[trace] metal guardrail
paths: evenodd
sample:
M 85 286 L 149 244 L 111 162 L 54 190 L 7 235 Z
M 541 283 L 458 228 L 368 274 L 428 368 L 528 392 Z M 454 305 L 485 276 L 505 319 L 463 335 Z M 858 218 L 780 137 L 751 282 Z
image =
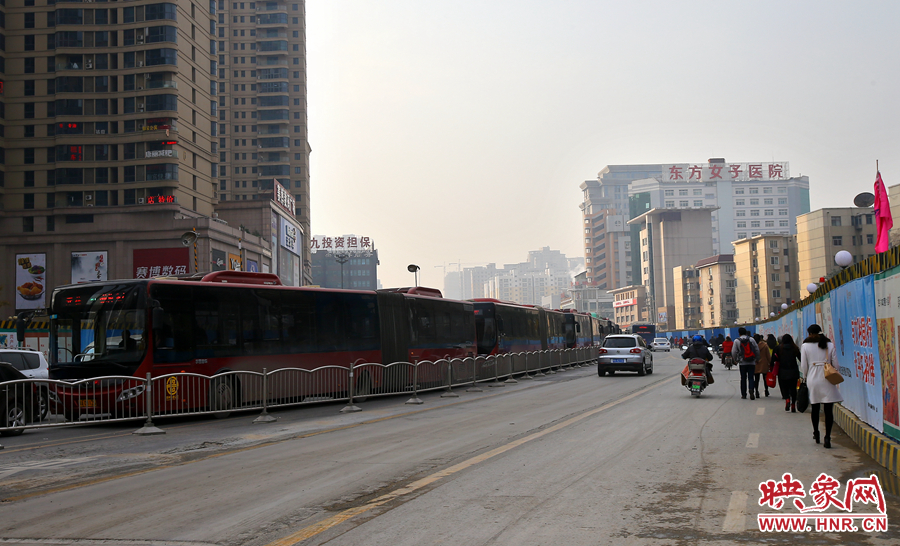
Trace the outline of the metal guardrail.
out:
M 107 422 L 146 421 L 137 434 L 165 433 L 154 425 L 152 418 L 201 415 L 226 416 L 234 411 L 263 410 L 254 422 L 269 422 L 275 420 L 267 411 L 272 408 L 306 405 L 326 401 L 347 401 L 341 412 L 362 411 L 356 404 L 370 398 L 410 393 L 409 404 L 422 404 L 418 392 L 444 390 L 442 397 L 456 397 L 453 388 L 468 387 L 468 392 L 481 392 L 478 383 L 488 383 L 488 387 L 498 387 L 539 376 L 564 372 L 568 369 L 590 365 L 598 359 L 598 347 L 515 353 L 501 355 L 389 363 L 356 362 L 346 366 L 325 366 L 314 369 L 284 368 L 271 371 L 231 371 L 209 376 L 192 373 L 175 373 L 156 377 L 108 376 L 72 381 L 37 379 L 21 379 L 0 383 L 0 435 L 17 435 L 26 430 Z

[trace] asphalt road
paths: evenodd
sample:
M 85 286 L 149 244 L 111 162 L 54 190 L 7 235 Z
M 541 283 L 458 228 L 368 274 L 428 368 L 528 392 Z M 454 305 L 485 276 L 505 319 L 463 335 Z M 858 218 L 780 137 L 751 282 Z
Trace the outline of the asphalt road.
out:
M 833 450 L 813 442 L 808 414 L 786 414 L 777 391 L 757 401 L 741 400 L 737 372 L 716 368 L 716 382 L 698 399 L 692 398 L 676 377 L 683 364 L 674 353 L 655 353 L 655 373 L 644 377 L 625 373 L 598 378 L 595 367 L 582 368 L 477 393 L 459 391 L 459 398 L 441 398 L 439 393 L 421 395 L 423 406 L 404 405 L 406 397 L 368 400 L 360 413 L 339 414 L 340 405 L 328 404 L 276 412 L 277 423 L 252 425 L 255 414 L 239 414 L 226 419 L 164 420 L 157 423 L 168 434 L 143 438 L 131 435 L 140 423 L 31 431 L 22 436 L 2 439 L 5 449 L 0 452 L 0 544 L 286 546 L 292 544 L 367 545 L 457 544 L 461 545 L 734 544 L 750 542 L 828 544 L 897 544 L 900 539 L 900 505 L 895 482 L 836 429 Z M 760 483 L 790 473 L 808 488 L 822 471 L 843 483 L 879 471 L 886 488 L 889 525 L 887 533 L 759 532 L 755 514 L 778 512 L 758 505 Z

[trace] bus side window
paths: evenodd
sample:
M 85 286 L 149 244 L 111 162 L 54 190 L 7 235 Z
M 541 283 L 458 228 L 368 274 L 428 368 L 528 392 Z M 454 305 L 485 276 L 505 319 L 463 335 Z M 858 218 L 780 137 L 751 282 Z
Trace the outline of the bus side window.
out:
M 311 352 L 316 351 L 315 340 L 315 309 L 314 294 L 293 292 L 283 296 L 281 303 L 281 322 L 282 336 L 285 346 L 285 351 L 293 354 Z

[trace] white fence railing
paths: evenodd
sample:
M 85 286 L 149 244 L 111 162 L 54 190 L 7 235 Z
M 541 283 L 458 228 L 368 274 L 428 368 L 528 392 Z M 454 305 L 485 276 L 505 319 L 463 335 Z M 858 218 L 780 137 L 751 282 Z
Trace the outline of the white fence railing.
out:
M 409 404 L 421 404 L 418 391 L 445 390 L 444 396 L 456 396 L 453 387 L 469 387 L 469 391 L 480 391 L 476 384 L 486 382 L 495 387 L 524 380 L 594 363 L 598 357 L 598 347 L 579 348 L 413 362 L 377 363 L 353 363 L 348 366 L 325 366 L 314 369 L 284 368 L 271 371 L 230 371 L 211 376 L 188 373 L 176 373 L 154 377 L 106 376 L 74 381 L 66 380 L 20 379 L 0 383 L 0 435 L 21 434 L 24 430 L 92 423 L 145 420 L 145 427 L 135 432 L 140 434 L 163 433 L 151 422 L 154 417 L 214 414 L 223 417 L 231 412 L 261 409 L 262 413 L 255 422 L 272 421 L 267 409 L 329 401 L 347 401 L 341 412 L 361 411 L 356 403 L 375 397 L 410 393 Z

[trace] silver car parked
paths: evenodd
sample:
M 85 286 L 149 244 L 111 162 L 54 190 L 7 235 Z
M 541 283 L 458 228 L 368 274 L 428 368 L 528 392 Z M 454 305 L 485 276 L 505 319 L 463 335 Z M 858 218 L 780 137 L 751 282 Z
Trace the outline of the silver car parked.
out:
M 653 365 L 652 354 L 644 339 L 640 335 L 624 334 L 608 335 L 599 350 L 598 373 L 601 377 L 606 374 L 613 375 L 617 371 L 635 371 L 641 376 L 653 372 Z

